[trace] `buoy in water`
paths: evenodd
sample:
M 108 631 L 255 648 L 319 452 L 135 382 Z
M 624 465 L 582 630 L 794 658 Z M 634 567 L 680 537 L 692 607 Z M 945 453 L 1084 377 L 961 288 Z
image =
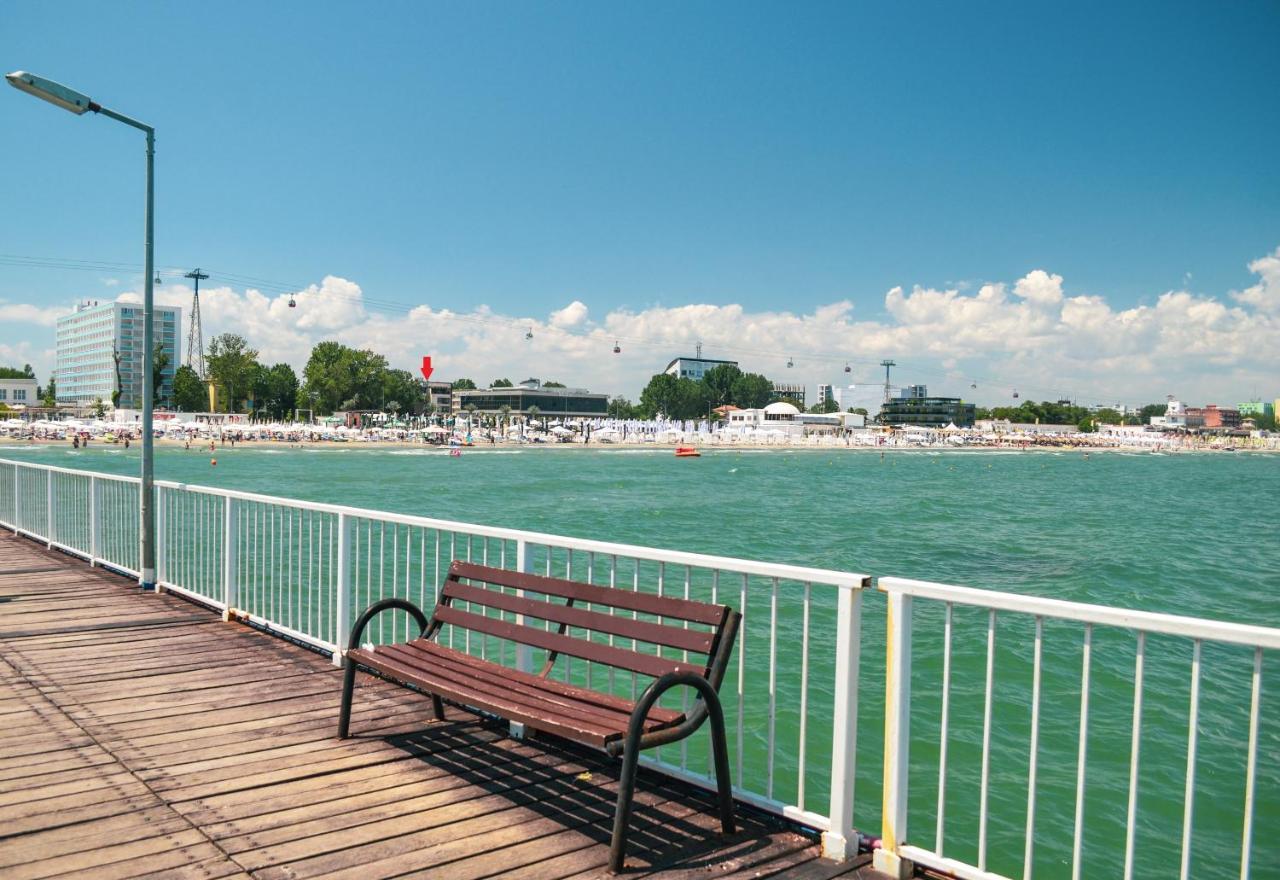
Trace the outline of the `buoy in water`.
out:
M 217 463 L 216 457 L 215 459 L 211 459 L 211 466 L 212 466 L 216 467 Z

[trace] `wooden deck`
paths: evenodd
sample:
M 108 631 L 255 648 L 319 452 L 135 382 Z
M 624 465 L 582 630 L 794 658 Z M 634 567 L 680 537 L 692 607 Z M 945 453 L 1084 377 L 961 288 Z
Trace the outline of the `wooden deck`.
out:
M 617 781 L 615 761 L 548 737 L 527 743 L 507 737 L 503 728 L 451 707 L 447 722 L 429 724 L 429 700 L 361 675 L 349 741 L 335 739 L 340 676 L 327 658 L 236 624 L 171 595 L 142 594 L 130 582 L 5 532 L 0 544 L 0 877 L 20 880 L 77 875 L 103 880 L 140 877 L 373 878 L 584 878 L 604 875 Z M 861 860 L 841 865 L 819 859 L 817 843 L 758 813 L 743 812 L 739 834 L 721 838 L 706 794 L 656 774 L 641 773 L 628 856 L 628 877 L 882 879 Z

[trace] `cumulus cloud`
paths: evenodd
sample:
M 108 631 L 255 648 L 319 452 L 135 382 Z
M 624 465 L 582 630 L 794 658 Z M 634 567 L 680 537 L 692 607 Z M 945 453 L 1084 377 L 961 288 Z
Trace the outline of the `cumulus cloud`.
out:
M 564 308 L 553 312 L 550 317 L 550 325 L 561 328 L 569 328 L 579 326 L 586 320 L 588 313 L 588 307 L 580 301 L 576 300 Z
M 739 304 L 693 304 L 607 311 L 592 319 L 587 303 L 577 299 L 543 317 L 497 313 L 482 305 L 464 312 L 420 306 L 398 311 L 366 300 L 358 283 L 332 275 L 291 295 L 221 286 L 200 290 L 205 336 L 232 331 L 245 336 L 267 362 L 286 361 L 301 370 L 314 343 L 327 338 L 385 353 L 393 365 L 412 370 L 423 355 L 432 355 L 439 378 L 469 377 L 482 384 L 501 377 L 517 380 L 533 376 L 635 397 L 648 378 L 676 355 L 690 355 L 700 340 L 708 357 L 738 360 L 744 369 L 810 386 L 825 382 L 866 386 L 869 406 L 878 401 L 882 357 L 898 360 L 894 382 L 927 383 L 936 392 L 970 397 L 987 404 L 1010 402 L 1013 389 L 1035 399 L 1067 397 L 1088 402 L 1150 402 L 1173 392 L 1191 401 L 1232 403 L 1257 389 L 1271 394 L 1280 351 L 1280 255 L 1278 250 L 1249 264 L 1257 283 L 1220 299 L 1175 289 L 1156 296 L 1153 304 L 1116 308 L 1104 296 L 1072 292 L 1062 277 L 1039 269 L 1007 282 L 988 282 L 977 288 L 894 287 L 884 294 L 882 315 L 866 317 L 845 299 L 807 311 L 749 311 Z M 50 326 L 62 310 L 0 303 L 0 319 Z M 156 288 L 159 303 L 189 308 L 190 289 L 173 283 Z M 24 355 L 38 368 L 52 366 L 52 352 Z M 120 298 L 137 302 L 137 292 L 124 292 Z M 854 371 L 843 375 L 846 360 Z
M 40 307 L 29 304 L 0 301 L 0 325 L 8 323 L 19 323 L 34 324 L 40 326 L 51 327 L 56 324 L 57 318 L 71 311 L 70 307 Z
M 1271 314 L 1280 313 L 1280 246 L 1274 252 L 1254 261 L 1249 264 L 1250 271 L 1259 276 L 1259 282 L 1245 290 L 1233 294 L 1233 298 L 1240 302 Z

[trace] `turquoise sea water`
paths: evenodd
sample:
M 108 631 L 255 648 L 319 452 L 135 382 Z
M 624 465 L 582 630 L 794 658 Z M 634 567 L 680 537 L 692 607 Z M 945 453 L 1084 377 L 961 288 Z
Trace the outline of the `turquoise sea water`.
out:
M 207 452 L 162 449 L 157 454 L 157 477 L 299 498 L 614 541 L 898 576 L 1280 627 L 1280 457 L 1238 454 L 1153 455 L 978 451 L 709 452 L 697 460 L 677 461 L 668 450 L 478 449 L 453 458 L 436 450 L 220 448 L 215 469 Z M 1182 820 L 1191 648 L 1187 640 L 1148 638 L 1137 849 L 1139 877 L 1177 873 Z M 1193 876 L 1230 864 L 1239 848 L 1252 653 L 1210 645 L 1204 648 Z M 1093 639 L 1085 848 L 1086 876 L 1119 876 L 1128 788 L 1134 640 L 1130 633 L 1098 629 Z M 1081 626 L 1049 621 L 1046 625 L 1035 874 L 1063 877 L 1069 870 L 1080 696 Z M 997 626 L 988 867 L 1012 875 L 1020 873 L 1025 816 L 1033 623 L 1009 614 Z M 956 609 L 946 810 L 948 854 L 975 861 L 987 614 Z M 910 839 L 933 845 L 940 704 L 942 609 L 919 601 L 915 613 Z M 868 594 L 864 602 L 857 825 L 878 833 L 883 652 L 883 598 Z M 1280 699 L 1269 699 L 1280 683 L 1280 658 L 1265 658 L 1253 867 L 1255 877 L 1280 876 Z M 136 475 L 138 451 L 96 446 L 77 453 L 61 446 L 39 448 L 0 447 L 0 457 Z M 795 711 L 778 714 L 779 791 L 794 790 L 794 749 Z M 759 711 L 748 714 L 747 767 L 764 760 Z M 778 623 L 784 642 L 798 639 L 797 603 L 783 600 Z M 827 720 L 811 717 L 808 742 L 811 756 L 830 747 Z M 830 637 L 828 597 L 815 596 L 814 643 Z M 825 780 L 809 779 L 805 806 L 825 813 Z M 753 675 L 767 652 L 753 640 L 746 654 Z M 824 658 L 815 657 L 813 676 L 822 680 Z M 751 639 L 768 638 L 758 622 Z

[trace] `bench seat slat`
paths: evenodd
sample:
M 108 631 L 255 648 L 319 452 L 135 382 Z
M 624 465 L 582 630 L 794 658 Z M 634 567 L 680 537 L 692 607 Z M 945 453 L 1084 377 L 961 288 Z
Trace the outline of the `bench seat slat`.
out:
M 525 706 L 541 715 L 564 716 L 603 731 L 619 732 L 625 728 L 628 716 L 593 703 L 581 703 L 556 693 L 524 687 L 500 676 L 486 675 L 475 670 L 450 664 L 418 653 L 403 644 L 377 648 L 375 653 L 387 656 L 391 661 L 419 671 L 426 678 L 447 681 L 464 692 L 472 693 L 482 699 L 501 699 Z
M 448 699 L 477 708 L 536 729 L 556 734 L 581 743 L 601 748 L 624 735 L 626 723 L 608 724 L 599 718 L 529 694 L 517 693 L 500 685 L 483 685 L 471 678 L 456 679 L 453 672 L 439 665 L 424 665 L 421 660 L 402 650 L 403 646 L 385 646 L 373 651 L 358 649 L 348 652 L 349 658 L 360 664 Z M 655 730 L 668 725 L 649 716 L 646 730 Z
M 714 633 L 608 615 L 600 612 L 506 594 L 496 590 L 461 583 L 450 578 L 446 583 L 443 595 L 457 600 L 545 620 L 649 643 L 706 654 L 711 650 Z
M 572 598 L 577 601 L 715 626 L 723 625 L 726 612 L 725 606 L 668 596 L 661 596 L 503 569 L 497 569 L 474 563 L 456 561 L 451 564 L 449 572 L 451 578 L 463 578 L 565 598 Z
M 387 652 L 392 656 L 447 677 L 460 686 L 468 685 L 500 695 L 509 694 L 518 699 L 529 699 L 558 706 L 567 715 L 579 714 L 613 730 L 625 731 L 634 704 L 618 699 L 604 701 L 598 692 L 575 688 L 482 660 L 475 663 L 468 662 L 469 655 L 453 649 L 443 648 L 421 639 L 407 644 L 377 647 L 376 654 Z M 681 720 L 681 713 L 667 709 L 655 710 L 648 716 L 654 724 L 664 724 Z
M 524 683 L 539 690 L 611 708 L 629 717 L 635 705 L 630 700 L 599 691 L 578 687 L 559 681 L 499 665 L 429 640 L 420 638 L 408 643 L 408 647 L 448 662 L 487 671 L 496 668 L 498 674 L 510 681 Z M 674 723 L 683 719 L 683 712 L 655 706 L 650 713 L 650 718 L 665 723 Z
M 602 644 L 525 625 L 510 623 L 471 612 L 463 611 L 443 604 L 436 607 L 434 620 L 476 632 L 494 636 L 545 650 L 655 677 L 659 677 L 669 672 L 693 671 L 707 675 L 707 663 L 682 662 Z

